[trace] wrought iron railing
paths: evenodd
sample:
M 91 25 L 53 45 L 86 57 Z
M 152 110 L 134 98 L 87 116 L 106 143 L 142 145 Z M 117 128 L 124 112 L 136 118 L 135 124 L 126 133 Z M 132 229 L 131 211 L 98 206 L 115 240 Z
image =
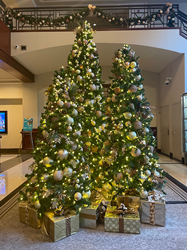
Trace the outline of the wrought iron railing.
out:
M 153 5 L 128 5 L 106 6 L 101 6 L 93 11 L 89 11 L 89 9 L 82 6 L 76 7 L 55 7 L 27 8 L 15 8 L 7 11 L 3 5 L 0 9 L 0 18 L 9 26 L 11 30 L 19 31 L 34 30 L 61 30 L 74 29 L 78 21 L 86 19 L 97 29 L 132 28 L 155 28 L 176 27 L 181 28 L 181 35 L 187 39 L 187 16 L 179 10 L 179 4 L 173 4 L 171 13 L 166 11 L 167 4 L 163 9 L 163 5 L 159 4 L 155 4 Z

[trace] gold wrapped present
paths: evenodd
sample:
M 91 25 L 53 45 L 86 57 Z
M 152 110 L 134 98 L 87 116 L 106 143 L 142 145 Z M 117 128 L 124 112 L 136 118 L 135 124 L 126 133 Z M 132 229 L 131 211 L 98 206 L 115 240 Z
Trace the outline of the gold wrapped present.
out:
M 100 214 L 101 199 L 96 201 L 92 202 L 93 203 L 89 206 L 85 208 L 82 208 L 82 209 L 79 216 L 80 216 L 80 227 L 87 228 L 93 228 L 93 229 L 97 228 L 99 218 Z
M 38 229 L 40 227 L 40 223 L 41 224 L 39 219 L 38 218 L 38 213 L 37 209 L 34 209 L 36 208 L 29 206 L 31 205 L 27 204 L 29 203 L 28 202 L 24 202 L 24 201 L 19 203 L 19 212 L 20 222 L 22 222 L 36 229 Z
M 53 212 L 48 212 L 44 213 L 43 222 L 44 225 L 47 232 L 54 242 L 79 232 L 79 215 L 77 215 L 75 211 L 71 211 L 65 216 L 55 216 Z
M 136 213 L 130 214 L 126 213 L 122 215 L 116 213 L 116 207 L 114 206 L 108 206 L 105 214 L 104 221 L 104 225 L 105 231 L 112 232 L 125 233 L 129 233 L 140 234 L 140 219 L 138 210 L 136 210 Z
M 118 195 L 117 198 L 117 204 L 120 205 L 122 203 L 127 207 L 139 208 L 140 204 L 140 197 L 134 196 L 128 196 Z
M 162 226 L 164 227 L 165 225 L 166 214 L 165 201 L 163 200 L 156 201 L 152 202 L 144 200 L 141 200 L 140 214 L 141 218 L 141 222 L 144 223 L 153 225 Z

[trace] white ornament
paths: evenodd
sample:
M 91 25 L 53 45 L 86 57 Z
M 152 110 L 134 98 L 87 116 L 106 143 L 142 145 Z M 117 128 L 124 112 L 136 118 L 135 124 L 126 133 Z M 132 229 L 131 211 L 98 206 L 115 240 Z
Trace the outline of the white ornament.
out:
M 83 195 L 83 198 L 90 198 L 91 194 L 91 191 L 90 190 L 85 192 L 83 190 L 83 194 L 82 192 Z
M 95 84 L 91 84 L 90 87 L 90 88 L 92 91 L 96 90 L 96 85 Z
M 87 69 L 87 72 L 88 74 L 93 72 L 92 71 L 91 69 Z
M 73 158 L 70 162 L 70 163 L 74 169 L 75 167 L 76 169 L 77 164 L 79 164 L 79 160 L 73 160 Z
M 139 90 L 143 89 L 143 85 L 141 83 L 138 87 Z
M 138 148 L 135 149 L 134 147 L 131 151 L 131 155 L 134 157 L 138 157 L 141 153 L 141 150 Z
M 158 177 L 160 177 L 160 173 L 155 170 L 154 171 L 154 175 Z
M 45 167 L 50 167 L 52 162 L 54 161 L 48 157 L 45 157 L 43 160 L 43 165 L 47 166 Z
M 70 131 L 72 131 L 72 127 L 70 126 L 68 126 L 67 130 Z
M 57 106 L 58 104 L 61 108 L 64 104 L 64 102 L 60 100 L 58 100 L 57 102 Z
M 74 123 L 74 119 L 73 118 L 68 116 L 67 121 L 68 125 L 70 125 Z
M 35 208 L 38 209 L 42 206 L 41 205 L 39 201 L 36 201 L 34 204 Z
M 148 133 L 149 131 L 150 130 L 146 127 L 143 129 L 144 133 Z
M 81 135 L 81 131 L 77 131 L 73 134 L 76 135 L 80 136 Z
M 56 170 L 53 174 L 53 178 L 55 181 L 59 181 L 62 180 L 63 176 L 63 172 L 60 170 Z
M 69 177 L 71 176 L 73 172 L 72 168 L 66 167 L 68 168 L 65 168 L 63 172 L 64 174 L 64 176 Z
M 129 103 L 131 104 L 129 105 L 131 109 L 134 109 L 134 104 L 133 103 Z
M 78 184 L 75 185 L 76 188 L 80 188 L 80 185 Z
M 136 139 L 137 136 L 135 132 L 133 131 L 132 131 L 128 133 L 127 137 L 129 140 L 133 140 Z
M 77 78 L 77 79 L 80 83 L 82 80 L 82 76 L 78 75 Z
M 145 155 L 144 158 L 145 163 L 147 164 L 149 161 L 149 157 Z
M 135 78 L 135 80 L 140 81 L 141 79 L 141 75 L 137 75 Z
M 125 111 L 124 116 L 126 119 L 130 119 L 132 115 L 130 112 L 126 112 Z
M 145 171 L 145 172 L 147 176 L 150 176 L 151 174 L 152 173 L 148 170 Z
M 141 94 L 137 96 L 137 99 L 140 101 L 142 101 L 142 97 L 143 99 L 142 94 Z
M 143 191 L 143 189 L 140 193 L 140 197 L 143 199 L 146 199 L 148 196 L 148 192 L 147 191 Z
M 42 176 L 44 180 L 47 180 L 49 176 L 47 173 L 45 174 L 42 175 Z
M 72 148 L 71 148 L 74 152 L 77 148 L 77 145 L 76 144 L 72 144 Z
M 77 201 L 81 200 L 82 196 L 81 193 L 77 192 L 74 194 L 74 199 Z
M 64 159 L 68 157 L 68 151 L 66 150 L 62 150 L 62 149 L 58 151 L 58 157 L 62 159 Z

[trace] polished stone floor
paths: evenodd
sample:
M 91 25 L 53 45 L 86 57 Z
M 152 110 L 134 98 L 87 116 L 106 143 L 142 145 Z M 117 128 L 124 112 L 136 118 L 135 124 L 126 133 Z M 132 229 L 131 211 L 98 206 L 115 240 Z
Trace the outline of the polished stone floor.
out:
M 3 166 L 5 166 L 10 164 L 11 162 L 12 166 L 12 167 L 5 171 L 0 172 L 0 201 L 3 200 L 3 199 L 26 181 L 25 174 L 26 174 L 30 172 L 29 167 L 32 163 L 33 162 L 33 158 L 28 159 L 23 162 L 19 163 L 17 155 L 3 155 L 1 156 L 0 157 L 0 163 L 5 165 Z M 172 176 L 176 179 L 182 183 L 187 186 L 187 166 L 184 165 L 177 162 L 177 161 L 173 160 L 166 156 L 159 154 L 159 164 L 160 162 L 162 168 Z

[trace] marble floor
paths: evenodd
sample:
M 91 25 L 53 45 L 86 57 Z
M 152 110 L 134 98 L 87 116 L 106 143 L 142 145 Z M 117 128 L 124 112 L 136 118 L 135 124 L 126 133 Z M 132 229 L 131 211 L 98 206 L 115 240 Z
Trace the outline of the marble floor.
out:
M 12 167 L 9 169 L 0 173 L 0 201 L 2 200 L 8 195 L 21 185 L 26 181 L 25 174 L 29 173 L 30 171 L 28 167 L 34 162 L 33 158 L 29 159 L 16 165 L 17 166 Z M 182 183 L 187 186 L 187 166 L 184 165 L 166 156 L 159 154 L 159 162 L 162 168 L 168 173 L 176 179 Z M 18 155 L 3 155 L 1 156 L 0 157 L 0 163 L 7 161 Z

